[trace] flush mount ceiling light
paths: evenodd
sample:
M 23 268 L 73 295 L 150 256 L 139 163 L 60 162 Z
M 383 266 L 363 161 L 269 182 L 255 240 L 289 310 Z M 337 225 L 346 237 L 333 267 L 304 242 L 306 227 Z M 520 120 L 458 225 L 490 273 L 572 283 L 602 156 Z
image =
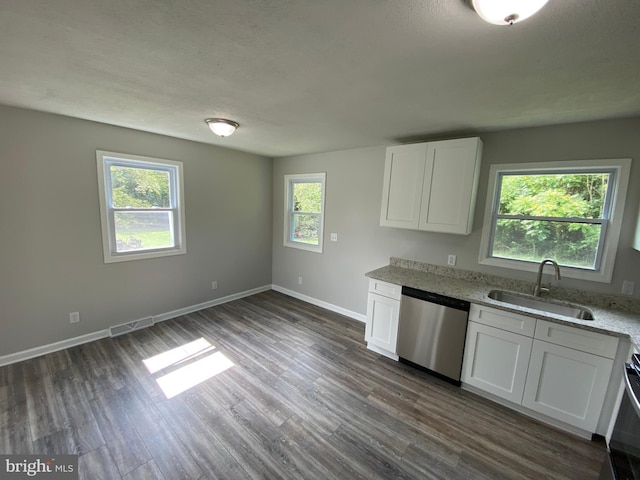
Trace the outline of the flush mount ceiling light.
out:
M 539 11 L 549 0 L 472 0 L 473 7 L 481 18 L 489 23 L 497 25 L 510 25 L 525 20 Z
M 221 137 L 225 137 L 233 134 L 235 130 L 239 127 L 238 123 L 230 120 L 219 118 L 209 118 L 204 120 L 205 121 L 213 133 Z

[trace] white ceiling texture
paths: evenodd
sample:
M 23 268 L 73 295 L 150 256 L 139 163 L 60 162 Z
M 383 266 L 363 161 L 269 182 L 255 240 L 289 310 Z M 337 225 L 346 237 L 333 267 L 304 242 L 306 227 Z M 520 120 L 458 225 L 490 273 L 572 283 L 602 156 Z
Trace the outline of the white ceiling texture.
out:
M 0 1 L 0 104 L 34 109 L 193 140 L 275 157 L 394 143 L 435 136 L 640 115 L 640 0 L 551 0 L 536 16 L 508 28 L 483 22 L 465 0 L 4 0 Z M 203 121 L 208 117 L 226 117 L 242 124 L 233 136 L 222 139 L 212 134 Z

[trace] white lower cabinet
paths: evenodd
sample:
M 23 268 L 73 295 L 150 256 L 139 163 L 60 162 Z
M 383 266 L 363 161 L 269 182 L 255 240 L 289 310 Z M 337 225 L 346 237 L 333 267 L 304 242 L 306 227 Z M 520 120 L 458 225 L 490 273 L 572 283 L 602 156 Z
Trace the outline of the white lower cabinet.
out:
M 613 360 L 589 353 L 542 341 L 534 340 L 522 405 L 533 410 L 590 432 L 595 432 L 600 416 L 612 372 Z
M 611 377 L 613 365 L 618 345 L 618 339 L 608 335 L 530 317 L 523 319 L 522 315 L 514 314 L 514 322 L 506 322 L 504 317 L 508 312 L 472 304 L 464 358 L 462 382 L 488 393 L 588 432 L 596 432 Z M 522 321 L 535 324 L 535 334 L 532 325 L 519 329 Z M 526 331 L 528 335 L 514 333 L 517 324 L 517 331 Z
M 523 395 L 528 366 L 533 340 L 528 337 L 474 322 L 469 322 L 467 332 L 467 338 L 465 350 L 465 360 L 462 376 L 463 382 L 515 403 L 521 403 Z
M 398 358 L 396 351 L 399 316 L 401 288 L 397 285 L 382 282 L 375 280 L 371 280 L 369 290 L 367 312 L 367 321 L 365 329 L 365 340 L 369 349 L 393 359 L 397 360 Z

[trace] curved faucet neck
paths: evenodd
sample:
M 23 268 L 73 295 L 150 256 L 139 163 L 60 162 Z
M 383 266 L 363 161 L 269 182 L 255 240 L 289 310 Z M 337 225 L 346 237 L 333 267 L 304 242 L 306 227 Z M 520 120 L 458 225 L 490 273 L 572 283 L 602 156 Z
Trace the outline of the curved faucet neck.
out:
M 559 266 L 554 260 L 550 259 L 545 259 L 540 262 L 537 277 L 536 284 L 533 291 L 533 296 L 540 296 L 543 291 L 548 291 L 548 289 L 541 286 L 543 272 L 545 264 L 549 264 L 553 265 L 555 272 L 555 276 L 557 280 L 560 280 L 561 278 Z

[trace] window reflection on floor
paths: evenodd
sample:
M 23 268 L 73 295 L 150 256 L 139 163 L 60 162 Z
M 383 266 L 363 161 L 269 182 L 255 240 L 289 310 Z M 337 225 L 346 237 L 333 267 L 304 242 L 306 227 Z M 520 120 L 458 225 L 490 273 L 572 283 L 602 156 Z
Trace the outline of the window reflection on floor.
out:
M 144 359 L 143 362 L 149 372 L 153 374 L 167 370 L 170 371 L 156 378 L 156 381 L 168 399 L 173 397 L 205 381 L 234 366 L 233 362 L 204 338 L 200 338 L 194 341 L 162 353 L 148 359 Z

